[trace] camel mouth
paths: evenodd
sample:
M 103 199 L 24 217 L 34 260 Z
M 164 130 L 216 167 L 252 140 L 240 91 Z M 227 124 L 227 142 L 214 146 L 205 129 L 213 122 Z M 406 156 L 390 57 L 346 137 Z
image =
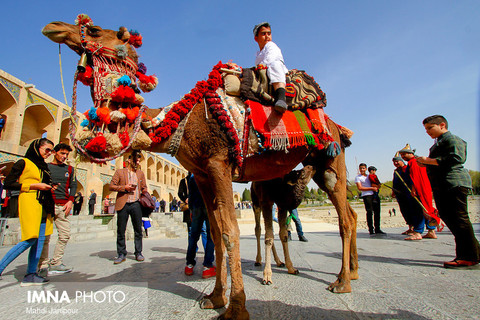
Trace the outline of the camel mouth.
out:
M 51 40 L 55 42 L 59 42 L 64 40 L 66 38 L 67 34 L 68 27 L 69 26 L 64 23 L 60 22 L 53 22 L 43 27 L 41 31 L 43 35 L 47 37 Z
M 49 37 L 53 35 L 55 35 L 61 32 L 61 31 L 49 29 L 46 28 L 48 27 L 44 27 L 41 31 L 43 35 Z

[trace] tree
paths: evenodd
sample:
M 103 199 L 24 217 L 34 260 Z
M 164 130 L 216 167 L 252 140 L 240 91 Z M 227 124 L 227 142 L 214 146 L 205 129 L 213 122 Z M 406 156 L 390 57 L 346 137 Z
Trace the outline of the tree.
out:
M 477 195 L 480 194 L 480 172 L 471 170 L 469 170 L 469 173 L 472 180 L 473 194 Z
M 249 189 L 244 189 L 244 190 L 242 194 L 242 201 L 251 201 L 251 194 Z
M 309 186 L 305 187 L 304 195 L 304 199 L 307 204 L 308 204 L 308 200 L 312 199 L 311 198 L 311 194 L 308 187 Z

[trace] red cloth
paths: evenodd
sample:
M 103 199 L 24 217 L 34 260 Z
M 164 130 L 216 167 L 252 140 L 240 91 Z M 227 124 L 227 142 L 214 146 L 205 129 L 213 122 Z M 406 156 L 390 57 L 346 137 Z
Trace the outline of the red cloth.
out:
M 375 187 L 380 188 L 381 184 L 378 178 L 375 174 L 369 174 L 368 177 L 371 183 L 372 187 Z
M 425 213 L 430 217 L 435 219 L 439 224 L 441 219 L 437 216 L 437 209 L 433 205 L 433 198 L 431 185 L 427 175 L 426 168 L 418 165 L 416 158 L 412 158 L 412 159 L 408 161 L 408 168 L 411 179 L 413 183 L 413 187 L 412 190 L 417 196 L 426 211 Z

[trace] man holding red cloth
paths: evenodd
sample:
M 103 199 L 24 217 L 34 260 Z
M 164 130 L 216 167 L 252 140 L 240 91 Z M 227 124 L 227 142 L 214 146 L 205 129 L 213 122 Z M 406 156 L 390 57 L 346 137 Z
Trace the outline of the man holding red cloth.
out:
M 403 160 L 407 161 L 407 173 L 409 174 L 411 181 L 411 185 L 409 185 L 404 181 L 409 189 L 411 190 L 414 203 L 412 203 L 411 207 L 414 212 L 412 212 L 413 234 L 412 234 L 404 240 L 420 240 L 423 238 L 427 238 L 436 239 L 435 228 L 440 223 L 436 208 L 432 205 L 433 199 L 431 185 L 427 175 L 426 168 L 419 166 L 414 154 L 416 150 L 412 150 L 408 143 L 399 153 Z M 425 224 L 428 231 L 426 235 L 422 237 L 422 234 L 425 228 Z

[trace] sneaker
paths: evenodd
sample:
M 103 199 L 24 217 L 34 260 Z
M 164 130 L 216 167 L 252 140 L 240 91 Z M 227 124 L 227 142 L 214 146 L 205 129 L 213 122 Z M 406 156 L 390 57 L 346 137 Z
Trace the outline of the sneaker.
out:
M 136 261 L 137 261 L 141 262 L 145 260 L 144 256 L 140 253 L 139 253 L 135 255 Z
M 125 261 L 126 259 L 125 255 L 124 254 L 120 254 L 114 261 L 114 264 L 119 264 Z
M 375 234 L 381 234 L 386 235 L 386 233 L 381 230 L 377 230 L 376 229 Z
M 68 273 L 72 271 L 74 269 L 66 266 L 62 263 L 63 264 L 55 265 L 50 265 L 48 269 L 48 275 L 57 274 Z
M 188 264 L 185 268 L 185 275 L 189 276 L 194 274 L 194 266 L 192 264 Z
M 20 286 L 24 287 L 29 286 L 35 286 L 42 285 L 49 282 L 49 280 L 39 276 L 35 273 L 31 273 L 26 275 L 23 280 L 20 284 Z
M 39 276 L 44 278 L 47 277 L 48 273 L 48 268 L 43 268 L 39 269 L 37 273 Z
M 216 268 L 217 267 L 213 266 L 209 268 L 205 267 L 204 268 L 202 275 L 202 278 L 205 279 L 216 276 Z

